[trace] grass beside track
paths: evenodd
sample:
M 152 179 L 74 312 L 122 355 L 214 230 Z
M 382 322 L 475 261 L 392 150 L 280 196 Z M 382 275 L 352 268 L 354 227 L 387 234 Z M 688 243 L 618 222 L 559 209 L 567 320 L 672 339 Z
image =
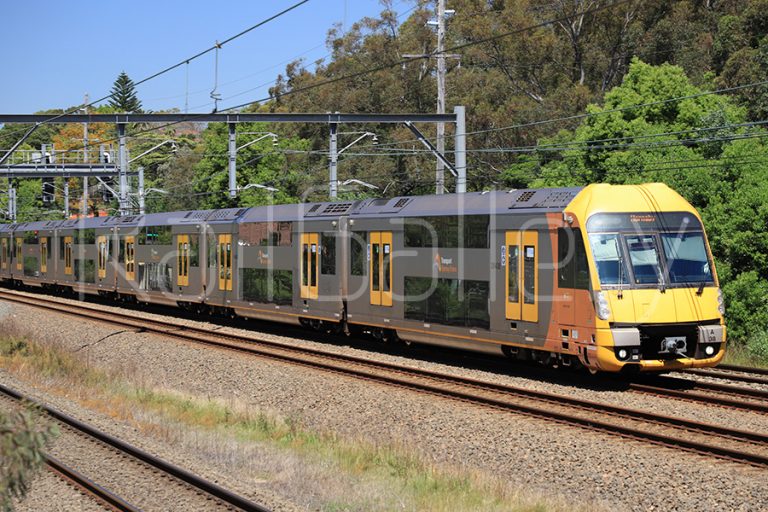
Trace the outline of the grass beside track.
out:
M 230 460 L 237 457 L 232 452 L 257 445 L 264 451 L 321 469 L 325 474 L 314 473 L 318 479 L 327 482 L 341 481 L 352 482 L 355 488 L 353 497 L 341 483 L 338 489 L 325 489 L 327 495 L 302 504 L 327 511 L 356 510 L 396 510 L 452 511 L 459 510 L 508 511 L 583 510 L 587 507 L 572 506 L 555 498 L 524 492 L 493 476 L 468 470 L 435 466 L 404 446 L 377 446 L 361 440 L 342 439 L 330 433 L 315 432 L 301 426 L 299 421 L 211 399 L 188 396 L 172 390 L 152 388 L 125 375 L 112 374 L 89 366 L 88 361 L 79 354 L 73 354 L 56 345 L 34 342 L 19 334 L 0 333 L 0 368 L 48 392 L 74 398 L 84 406 L 132 423 L 148 433 L 169 442 L 199 434 L 206 437 L 205 449 L 217 460 Z M 266 473 L 259 478 L 266 483 L 280 479 L 282 475 Z M 282 488 L 289 497 L 294 482 L 283 482 Z
M 751 350 L 743 345 L 732 344 L 728 344 L 726 351 L 726 354 L 723 360 L 723 364 L 727 364 L 740 366 L 762 368 L 768 368 L 768 355 L 756 355 L 754 351 Z

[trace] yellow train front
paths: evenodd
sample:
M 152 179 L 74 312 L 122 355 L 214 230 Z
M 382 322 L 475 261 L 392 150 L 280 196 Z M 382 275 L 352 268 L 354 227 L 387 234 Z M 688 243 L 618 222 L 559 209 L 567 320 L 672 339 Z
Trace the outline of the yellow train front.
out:
M 663 371 L 716 365 L 724 355 L 725 341 L 724 308 L 715 268 L 701 219 L 695 209 L 678 194 L 663 184 L 621 186 L 591 185 L 582 190 L 566 208 L 565 221 L 578 230 L 586 249 L 589 268 L 590 292 L 595 314 L 594 325 L 582 326 L 594 333 L 593 342 L 581 348 L 579 358 L 589 369 L 605 371 Z

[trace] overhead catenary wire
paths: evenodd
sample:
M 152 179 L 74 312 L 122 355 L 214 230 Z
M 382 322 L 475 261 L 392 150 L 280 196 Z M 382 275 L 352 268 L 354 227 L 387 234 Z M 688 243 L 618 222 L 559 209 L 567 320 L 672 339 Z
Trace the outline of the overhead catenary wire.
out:
M 308 3 L 311 0 L 301 0 L 273 15 L 254 24 L 234 35 L 205 49 L 190 57 L 182 60 L 161 70 L 134 83 L 136 87 L 165 74 L 175 69 L 201 57 L 237 39 L 262 26 L 290 12 L 304 4 Z M 91 107 L 112 98 L 115 94 L 109 94 L 87 104 L 63 113 L 54 115 L 49 119 L 37 123 L 38 125 L 52 123 L 65 116 L 76 112 L 83 108 Z
M 225 108 L 221 112 L 231 111 L 269 100 L 296 94 L 341 81 L 348 80 L 421 59 L 427 59 L 432 57 L 434 52 L 415 58 L 404 59 L 393 63 L 386 64 L 358 72 L 326 80 L 300 88 L 268 96 Z M 586 15 L 595 13 L 627 3 L 633 0 L 618 0 L 612 3 L 577 12 L 569 16 L 549 20 L 532 25 L 463 44 L 456 47 L 445 49 L 449 52 L 475 45 L 486 43 L 490 41 L 522 33 L 554 24 L 568 19 L 574 15 Z M 151 128 L 139 133 L 156 130 L 178 124 L 183 121 L 175 121 Z M 305 0 L 260 23 L 260 25 L 308 1 Z M 187 60 L 161 71 L 161 73 L 183 64 Z M 188 121 L 194 121 L 195 114 L 190 114 Z M 225 44 L 246 31 L 221 43 Z M 216 45 L 204 51 L 206 53 L 214 49 Z M 201 52 L 194 58 L 205 53 Z M 59 118 L 66 114 L 60 114 Z

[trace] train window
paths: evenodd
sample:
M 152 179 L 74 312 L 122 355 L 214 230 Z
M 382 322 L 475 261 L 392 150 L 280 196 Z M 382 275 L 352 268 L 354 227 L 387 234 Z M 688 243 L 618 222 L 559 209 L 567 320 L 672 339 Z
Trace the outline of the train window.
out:
M 561 229 L 558 229 L 558 280 L 560 288 L 577 289 L 589 289 L 589 271 L 585 249 L 580 229 Z
M 364 276 L 366 267 L 366 249 L 368 237 L 368 232 L 351 232 L 350 241 L 351 246 L 350 251 L 351 256 L 350 260 L 351 264 L 351 275 L 358 276 Z
M 170 230 L 170 226 L 147 226 L 140 229 L 138 235 L 138 245 L 168 245 L 171 243 Z
M 239 238 L 245 245 L 256 246 L 281 246 L 288 247 L 292 245 L 292 222 L 279 221 L 281 222 L 266 222 L 244 223 L 239 226 Z
M 73 243 L 82 245 L 85 244 L 96 244 L 96 238 L 95 229 L 81 229 L 75 230 Z
M 465 326 L 470 327 L 490 328 L 489 300 L 489 283 L 484 281 L 476 281 L 468 280 L 464 282 L 464 293 L 466 313 Z
M 199 235 L 189 235 L 189 267 L 199 267 Z
M 466 216 L 434 216 L 419 218 L 406 218 L 404 227 L 405 243 L 406 247 L 427 247 L 456 248 L 460 246 L 467 248 L 489 248 L 488 228 L 490 220 L 488 215 L 468 215 Z
M 308 286 L 309 279 L 308 274 L 309 268 L 308 264 L 309 260 L 308 249 L 308 244 L 303 242 L 302 247 L 302 286 Z
M 618 234 L 590 234 L 589 240 L 598 274 L 601 284 L 607 285 L 628 284 L 627 274 L 621 256 Z
M 431 242 L 431 238 L 427 239 L 429 233 L 422 222 L 426 222 L 426 219 L 414 218 L 406 218 L 404 225 L 404 238 L 406 247 L 425 247 L 432 246 Z
M 293 294 L 292 270 L 279 270 L 246 268 L 241 270 L 241 276 L 243 299 L 248 301 L 286 305 L 292 304 Z
M 321 250 L 321 273 L 325 275 L 335 275 L 336 271 L 336 236 L 334 231 L 330 233 L 323 233 L 321 236 L 321 242 L 320 246 Z
M 489 215 L 470 215 L 464 217 L 464 231 L 465 235 L 464 248 L 489 248 L 489 241 L 488 232 L 490 220 Z
M 211 267 L 215 267 L 217 264 L 217 244 L 213 236 L 209 236 L 207 245 L 208 249 L 208 265 Z
M 33 256 L 23 256 L 23 272 L 25 276 L 34 277 L 39 276 L 39 262 L 37 257 Z
M 312 243 L 310 249 L 310 263 L 311 267 L 310 276 L 310 286 L 313 287 L 317 286 L 317 268 L 318 248 L 316 243 Z
M 24 244 L 32 245 L 36 245 L 40 242 L 39 241 L 38 233 L 33 231 L 26 231 L 25 235 L 23 240 Z
M 139 282 L 142 289 L 150 291 L 172 291 L 172 274 L 173 270 L 171 265 L 159 263 L 146 262 L 139 264 Z
M 74 272 L 75 280 L 79 282 L 91 283 L 95 283 L 96 277 L 96 265 L 94 259 L 74 259 Z
M 379 252 L 380 244 L 374 242 L 371 246 L 372 278 L 372 291 L 381 291 L 380 282 L 380 270 L 379 261 L 380 263 Z
M 659 260 L 658 249 L 654 235 L 625 236 L 636 284 L 656 284 L 660 282 L 661 278 L 661 270 Z
M 713 283 L 714 279 L 704 241 L 703 233 L 661 233 L 661 240 L 665 255 L 671 283 Z
M 391 288 L 391 248 L 390 244 L 386 243 L 383 246 L 383 276 L 382 291 L 388 292 Z
M 535 246 L 524 245 L 523 264 L 524 288 L 524 304 L 534 304 L 536 291 L 535 288 L 535 274 L 536 270 L 535 265 Z
M 478 327 L 488 329 L 490 325 L 490 316 L 488 308 L 489 285 L 487 281 L 460 280 L 454 279 L 437 279 L 406 276 L 404 280 L 405 294 L 405 318 L 420 321 L 446 325 L 469 327 Z
M 404 303 L 404 315 L 406 319 L 422 321 L 426 321 L 427 305 L 427 299 L 432 290 L 432 284 L 433 280 L 429 278 L 405 276 L 404 281 L 404 288 L 405 292 Z
M 123 263 L 125 260 L 125 245 L 126 245 L 123 238 L 119 244 L 118 242 L 118 263 Z
M 509 292 L 508 301 L 512 303 L 518 303 L 520 294 L 519 285 L 519 247 L 516 245 L 509 245 L 507 254 L 508 276 L 508 288 Z

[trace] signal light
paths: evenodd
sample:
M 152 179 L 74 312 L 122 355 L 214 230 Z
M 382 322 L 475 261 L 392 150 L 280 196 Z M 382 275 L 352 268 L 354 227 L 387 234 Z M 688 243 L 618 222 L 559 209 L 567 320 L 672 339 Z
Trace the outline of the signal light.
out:
M 54 199 L 54 182 L 52 178 L 42 178 L 42 199 L 43 203 L 48 204 L 53 203 Z

